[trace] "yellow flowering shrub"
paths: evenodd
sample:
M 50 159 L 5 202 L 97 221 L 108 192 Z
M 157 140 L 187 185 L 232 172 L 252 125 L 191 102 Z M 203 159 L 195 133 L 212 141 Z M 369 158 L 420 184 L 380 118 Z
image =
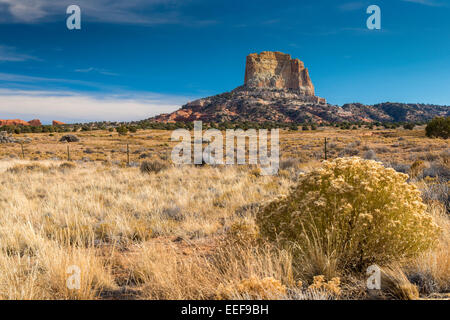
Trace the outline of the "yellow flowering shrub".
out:
M 220 284 L 216 293 L 216 298 L 220 300 L 247 299 L 265 300 L 282 299 L 287 295 L 286 287 L 280 281 L 275 279 L 272 277 L 268 277 L 261 279 L 253 276 L 248 279 L 245 279 L 237 283 L 233 283 L 226 285 Z
M 438 236 L 439 228 L 427 212 L 418 189 L 407 181 L 408 176 L 385 167 L 379 162 L 353 157 L 324 161 L 321 167 L 299 177 L 299 181 L 290 194 L 269 204 L 259 212 L 257 219 L 261 234 L 272 240 L 303 250 L 312 244 L 318 246 L 329 256 L 337 257 L 339 268 L 359 269 L 373 263 L 382 263 L 414 255 L 433 246 Z
M 325 291 L 330 294 L 336 295 L 336 296 L 340 295 L 341 291 L 340 284 L 340 279 L 339 277 L 335 277 L 328 281 L 325 281 L 325 277 L 322 275 L 318 275 L 320 276 L 315 276 L 314 275 L 313 282 L 308 288 L 308 290 L 321 290 Z

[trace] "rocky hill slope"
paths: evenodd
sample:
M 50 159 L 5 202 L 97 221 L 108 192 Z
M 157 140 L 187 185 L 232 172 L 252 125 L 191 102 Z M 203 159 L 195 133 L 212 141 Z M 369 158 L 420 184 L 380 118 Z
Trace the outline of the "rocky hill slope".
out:
M 319 123 L 324 122 L 417 122 L 426 121 L 438 116 L 450 116 L 450 106 L 442 106 L 418 104 L 384 103 L 373 105 L 365 105 L 357 103 L 336 106 L 327 104 L 325 99 L 315 96 L 315 90 L 308 71 L 303 62 L 297 59 L 292 59 L 290 55 L 277 52 L 263 52 L 259 54 L 250 54 L 247 59 L 244 85 L 229 92 L 187 103 L 181 109 L 170 114 L 163 114 L 148 120 L 159 122 L 189 122 L 197 120 L 208 122 L 243 121 L 260 122 L 270 121 L 274 122 L 297 123 L 311 121 Z

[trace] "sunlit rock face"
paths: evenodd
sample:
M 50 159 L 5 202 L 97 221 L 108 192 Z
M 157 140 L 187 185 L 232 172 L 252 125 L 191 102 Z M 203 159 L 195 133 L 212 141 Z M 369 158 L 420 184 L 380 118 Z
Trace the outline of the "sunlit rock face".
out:
M 289 89 L 297 91 L 301 94 L 311 96 L 315 95 L 314 87 L 310 78 L 308 71 L 303 62 L 298 59 L 292 59 L 290 55 L 279 52 L 263 52 L 259 54 L 254 53 L 247 56 L 245 76 L 245 81 L 244 85 L 249 88 L 268 88 Z

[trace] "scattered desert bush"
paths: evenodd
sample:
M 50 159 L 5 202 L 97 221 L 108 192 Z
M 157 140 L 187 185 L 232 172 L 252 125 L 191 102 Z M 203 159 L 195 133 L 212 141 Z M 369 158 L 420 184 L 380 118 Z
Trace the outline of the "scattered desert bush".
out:
M 377 157 L 375 151 L 374 151 L 370 149 L 371 150 L 368 150 L 364 153 L 363 158 L 367 160 L 377 160 Z
M 433 138 L 441 138 L 448 139 L 450 136 L 450 117 L 442 118 L 444 117 L 438 117 L 434 119 L 433 119 L 426 127 L 425 131 L 427 136 Z
M 79 142 L 80 140 L 77 136 L 73 135 L 69 134 L 71 135 L 65 135 L 62 137 L 61 137 L 59 141 L 62 142 Z
M 279 168 L 282 170 L 285 170 L 290 168 L 294 168 L 298 165 L 299 161 L 300 160 L 292 158 L 288 158 L 286 159 L 282 159 L 279 164 Z
M 450 162 L 450 148 L 448 148 L 443 151 L 442 151 L 440 155 L 442 163 L 446 164 L 447 166 Z
M 381 153 L 389 153 L 390 151 L 391 150 L 387 147 L 383 146 L 379 147 L 377 147 L 376 150 L 376 152 Z
M 422 176 L 423 171 L 426 167 L 424 161 L 420 160 L 416 160 L 411 166 L 409 169 L 409 174 L 411 178 L 414 178 Z
M 171 206 L 173 207 L 167 207 L 162 209 L 161 214 L 162 217 L 176 221 L 183 221 L 185 218 L 185 216 L 182 211 L 180 207 L 176 206 Z
M 411 167 L 407 164 L 401 163 L 392 162 L 394 163 L 389 163 L 385 164 L 386 167 L 394 169 L 396 172 L 403 173 L 405 174 L 409 172 L 410 168 Z
M 331 161 L 324 161 L 322 167 L 301 176 L 297 185 L 289 195 L 273 202 L 263 208 L 257 218 L 262 235 L 273 241 L 293 248 L 294 253 L 320 251 L 325 258 L 334 260 L 339 269 L 359 269 L 372 263 L 385 263 L 405 257 L 414 256 L 433 246 L 440 230 L 426 210 L 426 205 L 422 202 L 419 189 L 407 182 L 408 176 L 383 167 L 381 163 L 354 158 L 341 158 Z
M 358 148 L 361 144 L 362 143 L 358 140 L 349 144 L 341 151 L 339 155 L 342 157 L 347 156 L 355 156 L 359 154 L 359 152 Z
M 432 162 L 439 160 L 439 155 L 434 153 L 428 152 L 424 154 L 419 156 L 419 159 L 427 161 Z
M 157 160 L 153 160 L 151 161 L 145 161 L 141 163 L 140 170 L 143 173 L 147 174 L 154 173 L 158 173 L 163 170 L 167 169 L 168 167 L 167 163 Z
M 436 178 L 442 181 L 449 181 L 450 179 L 450 168 L 439 163 L 431 163 L 429 167 L 424 169 L 423 172 L 423 176 L 426 177 Z
M 116 131 L 117 131 L 119 135 L 125 135 L 127 134 L 129 130 L 128 130 L 127 126 L 123 125 L 122 125 L 118 127 L 117 126 Z

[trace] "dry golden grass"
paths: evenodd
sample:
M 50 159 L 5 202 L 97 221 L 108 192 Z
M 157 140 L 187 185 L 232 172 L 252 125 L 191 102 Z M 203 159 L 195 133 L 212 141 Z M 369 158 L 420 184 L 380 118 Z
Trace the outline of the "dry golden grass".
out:
M 405 269 L 410 276 L 416 279 L 422 292 L 427 293 L 432 293 L 433 289 L 442 292 L 450 292 L 450 220 L 443 206 L 439 204 L 431 205 L 430 210 L 443 231 L 440 241 L 437 247 L 424 253 L 414 260 L 406 265 Z
M 332 292 L 307 289 L 311 283 L 288 251 L 260 242 L 255 227 L 255 215 L 260 205 L 288 192 L 295 183 L 299 170 L 308 171 L 318 167 L 323 156 L 323 139 L 329 137 L 329 157 L 335 157 L 353 148 L 361 155 L 371 148 L 382 161 L 410 164 L 423 157 L 425 168 L 449 146 L 444 141 L 425 138 L 421 131 L 387 130 L 371 131 L 367 130 L 345 131 L 326 128 L 313 132 L 281 132 L 281 153 L 284 164 L 278 176 L 261 176 L 258 170 L 251 166 L 179 167 L 171 166 L 157 173 L 142 174 L 139 167 L 126 167 L 126 143 L 130 144 L 131 162 L 165 161 L 175 143 L 170 142 L 170 132 L 149 130 L 123 137 L 104 131 L 77 133 L 82 142 L 70 144 L 72 162 L 62 162 L 66 156 L 66 144 L 57 142 L 62 134 L 30 134 L 33 143 L 25 145 L 25 160 L 18 160 L 21 156 L 20 146 L 15 144 L 0 145 L 0 164 L 0 299 L 215 299 L 223 297 L 234 299 L 274 298 L 279 299 L 325 299 L 352 298 L 350 286 L 357 287 L 365 282 L 364 276 L 354 275 L 353 279 L 341 277 L 340 296 Z M 425 274 L 437 284 L 437 290 L 444 292 L 449 290 L 450 223 L 444 207 L 430 203 L 430 209 L 439 225 L 445 230 L 436 248 L 401 266 L 408 277 L 413 274 Z M 68 268 L 73 265 L 81 267 L 80 289 L 72 290 L 67 287 Z M 324 270 L 307 271 L 316 276 L 324 275 L 324 283 L 329 283 L 337 274 L 333 261 L 321 261 L 328 267 Z M 312 252 L 304 259 L 323 259 L 320 252 Z M 88 156 L 92 161 L 79 161 Z M 310 265 L 318 264 L 309 260 Z
M 377 158 L 387 162 L 412 164 L 417 159 L 425 160 L 439 156 L 443 151 L 449 149 L 448 142 L 442 139 L 430 139 L 425 137 L 424 126 L 411 130 L 398 129 L 394 130 L 381 129 L 371 130 L 362 128 L 357 130 L 342 130 L 334 128 L 320 128 L 315 131 L 280 131 L 280 153 L 283 160 L 293 159 L 302 163 L 323 159 L 324 154 L 324 138 L 328 138 L 328 156 L 334 158 L 340 155 L 356 155 L 363 156 L 369 150 L 373 150 Z M 126 150 L 129 143 L 130 161 L 135 162 L 150 159 L 167 159 L 176 143 L 171 141 L 171 131 L 155 130 L 143 130 L 123 136 L 114 132 L 98 131 L 74 133 L 80 138 L 80 142 L 70 144 L 70 156 L 72 160 L 99 161 L 111 163 L 124 164 L 127 159 Z M 67 133 L 39 134 L 26 134 L 14 135 L 21 139 L 27 137 L 32 139 L 31 143 L 24 144 L 25 159 L 32 160 L 67 159 L 67 143 L 62 143 L 58 140 Z M 4 144 L 0 150 L 0 159 L 22 158 L 21 146 L 17 144 Z
M 381 285 L 383 293 L 389 298 L 393 299 L 402 300 L 415 300 L 419 298 L 419 292 L 417 287 L 411 283 L 407 277 L 404 273 L 400 266 L 395 265 L 389 266 L 382 269 Z
M 52 162 L 28 163 L 2 162 L 0 180 L 0 209 L 2 213 L 2 221 L 0 227 L 2 272 L 0 283 L 0 297 L 5 298 L 97 298 L 103 290 L 113 290 L 117 286 L 114 280 L 114 264 L 108 255 L 104 256 L 104 248 L 112 247 L 116 250 L 133 251 L 135 259 L 129 268 L 130 280 L 147 284 L 157 271 L 164 281 L 172 281 L 167 275 L 168 267 L 177 268 L 178 257 L 166 245 L 179 238 L 185 239 L 183 243 L 209 242 L 220 236 L 239 218 L 234 211 L 249 203 L 259 203 L 279 192 L 287 192 L 292 182 L 284 178 L 256 177 L 242 168 L 230 167 L 213 168 L 173 167 L 158 174 L 142 174 L 138 168 L 123 168 L 109 167 L 93 164 L 78 164 L 76 168 L 64 169 Z M 82 270 L 82 289 L 75 292 L 67 290 L 65 282 L 67 278 L 66 270 L 69 265 L 78 265 Z M 167 289 L 161 297 L 151 290 L 152 297 L 144 291 L 143 297 L 189 298 L 189 293 L 178 294 Z M 152 258 L 158 253 L 158 246 L 152 242 L 163 238 L 165 245 L 160 254 L 164 254 L 154 266 L 146 257 Z M 190 278 L 174 270 L 174 276 L 186 282 L 193 282 Z M 203 276 L 205 265 L 197 264 L 198 275 Z M 200 299 L 205 295 L 196 294 Z M 185 266 L 188 260 L 182 259 Z M 153 268 L 160 268 L 152 273 Z M 171 285 L 176 286 L 176 279 Z M 194 255 L 192 259 L 200 259 Z

